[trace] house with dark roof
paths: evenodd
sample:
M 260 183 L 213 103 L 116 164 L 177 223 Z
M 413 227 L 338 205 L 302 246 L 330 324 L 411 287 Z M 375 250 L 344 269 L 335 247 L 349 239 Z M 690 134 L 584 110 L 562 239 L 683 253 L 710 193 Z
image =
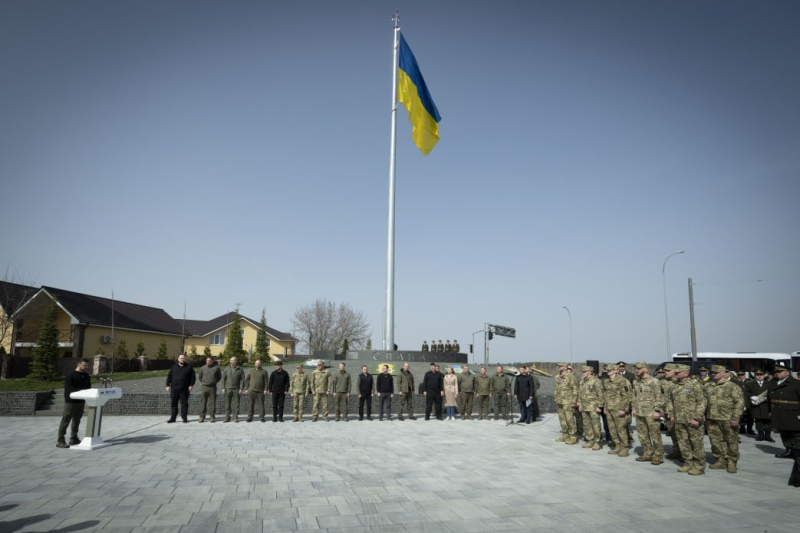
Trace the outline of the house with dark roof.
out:
M 15 311 L 39 289 L 34 287 L 0 280 L 0 347 L 9 355 L 12 351 L 13 328 L 14 324 L 12 317 Z
M 180 354 L 183 344 L 183 326 L 162 309 L 50 287 L 43 286 L 17 308 L 13 316 L 14 320 L 13 346 L 15 355 L 31 358 L 45 311 L 54 301 L 58 309 L 57 323 L 60 354 L 66 357 L 91 357 L 99 353 L 110 355 L 113 346 L 117 347 L 123 339 L 128 346 L 129 357 L 133 357 L 137 344 L 142 341 L 147 357 L 154 358 L 161 341 L 166 342 L 169 357 L 174 358 Z
M 185 341 L 185 352 L 189 354 L 194 346 L 198 354 L 203 354 L 206 347 L 210 349 L 212 356 L 219 357 L 224 350 L 229 331 L 235 314 L 230 312 L 208 321 L 194 320 L 185 320 L 185 328 L 188 336 Z M 269 346 L 269 354 L 273 361 L 295 355 L 296 340 L 291 334 L 282 332 L 268 326 L 265 330 Z M 259 321 L 240 315 L 240 323 L 245 351 L 252 355 L 255 349 L 257 335 L 261 329 Z

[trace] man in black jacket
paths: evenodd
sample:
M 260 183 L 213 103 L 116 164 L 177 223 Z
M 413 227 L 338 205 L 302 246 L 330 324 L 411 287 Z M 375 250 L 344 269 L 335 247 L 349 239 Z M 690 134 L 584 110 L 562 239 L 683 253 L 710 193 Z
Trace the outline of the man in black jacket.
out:
M 70 393 L 91 388 L 90 378 L 87 372 L 88 366 L 87 361 L 80 359 L 75 370 L 69 372 L 66 377 L 64 387 L 65 403 L 58 431 L 57 447 L 62 448 L 69 448 L 70 445 L 77 445 L 81 443 L 78 437 L 79 424 L 85 407 L 85 401 L 70 398 Z M 68 445 L 65 440 L 66 428 L 71 424 L 71 437 Z
M 773 427 L 779 431 L 784 445 L 794 461 L 788 484 L 795 487 L 800 487 L 800 415 L 800 381 L 792 377 L 790 369 L 777 364 L 774 368 L 775 385 L 769 387 L 768 399 L 771 410 Z
M 444 396 L 443 383 L 443 375 L 437 369 L 436 363 L 430 363 L 430 369 L 425 375 L 422 381 L 422 387 L 423 393 L 426 398 L 426 403 L 425 420 L 429 420 L 431 414 L 432 406 L 435 402 L 435 412 L 437 420 L 442 420 L 442 397 Z
M 193 368 L 187 363 L 185 354 L 179 354 L 178 361 L 169 371 L 166 381 L 166 389 L 171 395 L 171 416 L 167 423 L 175 423 L 178 411 L 178 404 L 180 401 L 181 414 L 182 422 L 188 423 L 188 397 L 196 381 L 196 376 Z
M 357 381 L 357 386 L 359 402 L 358 406 L 359 412 L 359 420 L 363 422 L 364 416 L 364 406 L 366 402 L 367 414 L 367 419 L 372 420 L 371 414 L 373 387 L 373 376 L 368 372 L 368 368 L 365 364 L 362 368 L 362 371 L 359 375 Z
M 282 364 L 280 360 L 276 362 L 276 369 L 269 377 L 268 390 L 272 397 L 273 413 L 273 422 L 283 422 L 284 405 L 286 393 L 289 391 L 291 378 L 287 372 L 283 371 Z
M 381 372 L 378 376 L 376 382 L 376 391 L 379 396 L 380 406 L 379 417 L 379 421 L 382 421 L 384 416 L 384 405 L 387 406 L 386 412 L 389 421 L 392 421 L 391 410 L 391 404 L 394 390 L 393 377 L 392 375 L 388 373 L 388 365 L 384 364 L 382 367 Z
M 520 419 L 519 423 L 525 422 L 526 424 L 530 424 L 532 419 L 532 411 L 531 407 L 534 397 L 534 382 L 531 376 L 527 372 L 527 366 L 521 366 L 520 369 L 521 374 L 516 377 L 514 387 L 514 397 L 519 401 Z M 530 399 L 531 404 L 527 404 Z

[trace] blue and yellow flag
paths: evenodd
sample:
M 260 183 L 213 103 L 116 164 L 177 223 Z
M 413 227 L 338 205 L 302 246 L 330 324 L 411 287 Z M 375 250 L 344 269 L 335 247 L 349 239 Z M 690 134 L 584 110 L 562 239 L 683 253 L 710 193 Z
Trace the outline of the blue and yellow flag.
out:
M 404 105 L 409 114 L 409 120 L 413 127 L 412 138 L 417 147 L 427 156 L 439 140 L 438 127 L 441 118 L 425 83 L 413 54 L 402 35 L 400 33 L 397 100 Z

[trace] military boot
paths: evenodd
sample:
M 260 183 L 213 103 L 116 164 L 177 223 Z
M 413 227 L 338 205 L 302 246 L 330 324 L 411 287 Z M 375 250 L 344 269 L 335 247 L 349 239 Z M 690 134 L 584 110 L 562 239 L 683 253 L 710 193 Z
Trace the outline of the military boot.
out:
M 562 434 L 561 436 L 555 439 L 555 442 L 565 442 L 566 440 L 565 436 Z
M 595 442 L 591 448 L 594 451 L 598 451 L 602 448 L 600 444 L 596 442 L 596 444 Z
M 583 445 L 582 444 L 582 448 L 591 448 L 593 444 L 592 442 L 588 441 Z
M 620 454 L 621 451 L 619 446 L 617 447 L 612 449 L 607 452 L 607 453 L 612 455 L 616 455 Z
M 637 457 L 636 457 L 635 461 L 640 462 L 645 462 L 654 460 L 650 457 L 645 455 Z
M 771 430 L 764 432 L 764 440 L 768 442 L 775 442 L 775 441 L 771 436 Z
M 726 469 L 728 473 L 737 473 L 737 461 L 729 460 L 727 462 L 727 469 Z
M 755 440 L 756 441 L 758 442 L 766 440 L 765 439 L 765 432 L 763 431 L 759 431 Z
M 75 445 L 79 445 L 81 442 L 81 440 L 74 436 L 70 438 L 69 445 L 71 446 Z
M 565 444 L 569 445 L 573 445 L 578 443 L 577 438 L 575 437 L 570 436 L 565 440 Z
M 628 457 L 629 455 L 629 451 L 627 447 L 623 447 L 618 454 L 619 457 Z
M 712 469 L 726 469 L 726 461 L 724 460 L 718 460 L 714 463 L 712 464 L 707 468 Z
M 211 416 L 210 421 L 210 423 L 215 423 L 216 419 L 214 416 Z
M 204 420 L 206 420 L 202 417 L 201 416 L 198 420 L 198 423 L 204 423 Z
M 56 446 L 59 448 L 69 448 L 69 446 L 64 439 L 59 439 Z
M 651 462 L 652 465 L 660 465 L 664 463 L 663 459 L 659 457 L 655 457 Z
M 697 476 L 698 475 L 702 475 L 705 473 L 703 468 L 697 466 L 693 466 L 688 472 L 689 475 Z
M 687 463 L 688 464 L 685 464 L 681 467 L 677 469 L 678 472 L 685 473 L 689 472 L 692 468 L 692 466 Z

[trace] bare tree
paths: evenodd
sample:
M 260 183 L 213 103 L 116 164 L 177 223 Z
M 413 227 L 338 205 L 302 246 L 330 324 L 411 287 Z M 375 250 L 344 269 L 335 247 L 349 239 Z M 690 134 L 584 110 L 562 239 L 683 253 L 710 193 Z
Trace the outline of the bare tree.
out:
M 296 310 L 292 322 L 295 331 L 294 335 L 311 351 L 324 350 L 338 350 L 347 338 L 350 349 L 359 349 L 364 347 L 370 335 L 369 324 L 364 314 L 345 303 L 338 304 L 322 299 L 317 299 L 311 304 Z
M 13 321 L 11 316 L 21 304 L 28 300 L 38 289 L 32 286 L 32 283 L 27 283 L 15 272 L 11 272 L 9 267 L 7 267 L 5 274 L 0 280 L 0 346 L 11 344 L 11 338 L 13 327 Z

